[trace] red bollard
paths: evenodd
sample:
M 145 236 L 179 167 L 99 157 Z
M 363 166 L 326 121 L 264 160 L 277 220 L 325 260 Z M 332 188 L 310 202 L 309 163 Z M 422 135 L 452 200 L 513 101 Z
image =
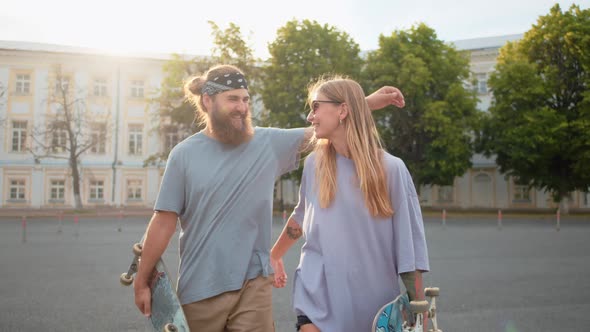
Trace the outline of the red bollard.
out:
M 443 227 L 446 227 L 446 209 L 443 209 L 442 212 L 442 223 Z
M 282 218 L 283 216 L 283 222 L 286 223 L 287 219 L 287 213 L 285 208 L 283 211 Z
M 556 231 L 560 231 L 560 209 L 557 209 L 556 216 Z
M 502 229 L 502 214 L 501 210 L 498 210 L 498 228 L 499 230 Z

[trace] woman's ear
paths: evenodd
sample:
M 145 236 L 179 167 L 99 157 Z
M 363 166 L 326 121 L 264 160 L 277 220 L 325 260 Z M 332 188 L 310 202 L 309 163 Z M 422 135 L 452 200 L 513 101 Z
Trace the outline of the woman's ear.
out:
M 342 103 L 341 106 L 341 108 L 339 116 L 339 120 L 342 121 L 347 118 L 347 117 L 349 113 L 348 106 L 346 103 Z

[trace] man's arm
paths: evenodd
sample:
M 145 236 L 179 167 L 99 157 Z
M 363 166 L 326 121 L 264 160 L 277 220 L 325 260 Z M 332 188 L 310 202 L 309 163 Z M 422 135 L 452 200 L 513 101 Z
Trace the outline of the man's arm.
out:
M 153 215 L 146 231 L 139 267 L 134 283 L 135 298 L 135 302 L 140 311 L 146 316 L 151 316 L 151 293 L 148 284 L 151 272 L 167 247 L 170 240 L 175 231 L 178 217 L 176 213 L 165 211 L 156 211 Z
M 365 98 L 369 107 L 373 111 L 378 110 L 390 105 L 393 105 L 399 108 L 403 108 L 405 104 L 404 96 L 399 89 L 391 86 L 383 86 Z M 313 147 L 310 140 L 313 138 L 314 130 L 312 126 L 305 129 L 304 138 L 299 149 L 300 152 L 309 152 Z

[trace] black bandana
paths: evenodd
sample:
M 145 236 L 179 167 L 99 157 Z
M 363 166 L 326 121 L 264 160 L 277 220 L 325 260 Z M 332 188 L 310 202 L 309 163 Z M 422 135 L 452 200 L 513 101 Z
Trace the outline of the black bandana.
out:
M 201 90 L 202 94 L 207 94 L 211 96 L 221 92 L 237 89 L 248 89 L 246 80 L 244 76 L 238 72 L 226 74 L 215 77 L 211 80 L 206 81 Z

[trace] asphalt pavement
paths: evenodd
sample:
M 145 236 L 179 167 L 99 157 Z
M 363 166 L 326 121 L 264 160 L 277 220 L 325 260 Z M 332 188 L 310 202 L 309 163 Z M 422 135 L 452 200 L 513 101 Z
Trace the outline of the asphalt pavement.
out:
M 585 217 L 562 217 L 559 232 L 552 216 L 505 218 L 500 226 L 495 218 L 482 216 L 447 218 L 444 225 L 439 217 L 426 217 L 425 222 L 432 271 L 424 275 L 425 285 L 440 287 L 441 295 L 438 301 L 440 325 L 445 332 L 459 331 L 585 331 L 590 325 L 590 250 L 590 220 Z M 142 236 L 149 216 L 119 216 L 115 213 L 108 217 L 82 216 L 66 215 L 61 223 L 57 217 L 39 216 L 27 219 L 25 229 L 22 218 L 6 216 L 0 218 L 0 331 L 149 331 L 148 321 L 135 309 L 132 288 L 120 286 L 119 277 L 128 267 L 132 259 L 131 246 Z M 275 325 L 278 332 L 294 330 L 294 317 L 291 307 L 290 283 L 286 288 L 273 291 Z M 178 264 L 178 239 L 176 235 L 164 256 L 170 269 L 175 271 Z M 286 268 L 291 278 L 299 258 L 300 241 L 285 257 Z M 282 219 L 274 221 L 273 236 L 277 237 L 282 228 Z

